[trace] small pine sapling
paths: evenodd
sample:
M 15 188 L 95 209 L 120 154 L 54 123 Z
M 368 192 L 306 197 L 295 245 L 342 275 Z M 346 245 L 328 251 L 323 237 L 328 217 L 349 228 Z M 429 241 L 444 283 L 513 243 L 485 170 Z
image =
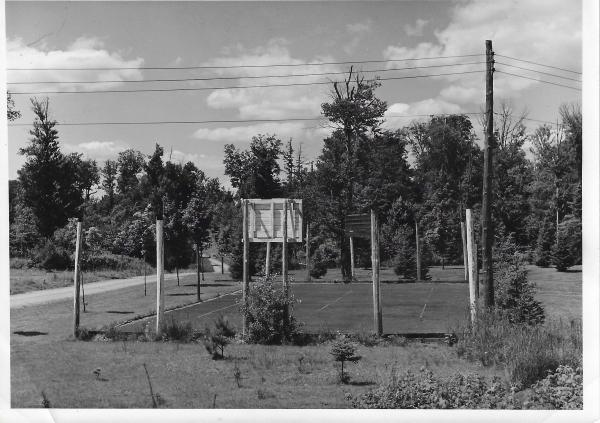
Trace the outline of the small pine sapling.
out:
M 220 316 L 215 320 L 213 329 L 207 328 L 205 329 L 204 342 L 205 347 L 211 355 L 213 359 L 220 359 L 224 358 L 224 347 L 230 343 L 231 339 L 235 334 L 235 331 L 230 324 L 227 319 L 222 316 Z
M 349 376 L 344 373 L 344 365 L 345 361 L 356 362 L 362 358 L 355 355 L 356 349 L 354 345 L 345 338 L 335 342 L 332 346 L 330 353 L 334 358 L 335 361 L 341 363 L 341 370 L 339 375 L 339 379 L 341 383 L 347 383 L 349 380 Z

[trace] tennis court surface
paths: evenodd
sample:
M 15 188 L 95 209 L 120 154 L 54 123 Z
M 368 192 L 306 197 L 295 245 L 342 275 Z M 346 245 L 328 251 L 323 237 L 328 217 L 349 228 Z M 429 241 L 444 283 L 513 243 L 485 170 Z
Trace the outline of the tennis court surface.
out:
M 468 285 L 463 283 L 451 283 L 435 282 L 428 283 L 381 284 L 382 295 L 383 331 L 388 334 L 447 333 L 466 317 L 468 312 Z M 344 332 L 373 332 L 372 284 L 368 283 L 337 284 L 329 283 L 293 283 L 290 291 L 299 302 L 294 306 L 293 314 L 298 321 L 303 323 L 303 330 L 309 332 L 324 330 L 338 330 Z M 241 315 L 239 311 L 239 303 L 241 299 L 241 290 L 203 302 L 189 305 L 165 313 L 165 319 L 180 322 L 190 322 L 195 329 L 203 329 L 206 325 L 210 325 L 220 315 L 226 316 L 237 329 L 241 329 Z M 148 324 L 155 325 L 155 317 L 149 317 L 120 326 L 119 330 L 123 332 L 139 332 Z

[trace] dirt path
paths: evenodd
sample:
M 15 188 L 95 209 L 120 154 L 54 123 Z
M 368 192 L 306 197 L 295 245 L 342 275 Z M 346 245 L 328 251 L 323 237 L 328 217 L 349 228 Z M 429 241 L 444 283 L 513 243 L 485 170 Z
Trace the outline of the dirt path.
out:
M 33 291 L 20 294 L 15 294 L 10 296 L 10 305 L 11 309 L 56 302 L 67 299 L 73 298 L 73 287 L 68 287 L 56 288 L 52 289 Z M 114 279 L 89 283 L 84 284 L 85 294 L 87 295 L 121 289 L 143 284 L 145 279 L 142 275 L 137 277 L 122 279 Z M 220 261 L 214 258 L 210 258 L 215 273 L 222 271 Z M 147 275 L 146 283 L 152 283 L 156 282 L 156 274 Z M 167 281 L 176 279 L 176 273 L 165 274 L 165 280 Z M 180 273 L 180 277 L 195 274 L 193 273 Z M 229 271 L 229 266 L 225 264 L 224 269 L 225 273 Z

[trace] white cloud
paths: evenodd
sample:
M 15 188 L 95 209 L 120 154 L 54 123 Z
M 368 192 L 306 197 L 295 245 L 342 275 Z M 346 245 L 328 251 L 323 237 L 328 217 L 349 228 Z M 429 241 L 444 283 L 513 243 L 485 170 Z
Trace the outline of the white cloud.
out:
M 206 128 L 201 128 L 196 131 L 193 136 L 198 139 L 207 141 L 225 143 L 250 142 L 253 136 L 260 134 L 275 134 L 279 139 L 285 140 L 291 137 L 295 140 L 301 141 L 311 137 L 312 135 L 328 133 L 328 131 L 319 127 L 307 127 L 303 122 L 269 122 L 243 126 L 225 127 L 214 128 L 210 129 Z
M 127 143 L 118 140 L 116 141 L 92 141 L 75 144 L 63 143 L 61 144 L 63 152 L 67 154 L 75 152 L 76 153 L 82 153 L 85 157 L 98 160 L 115 159 L 118 155 L 118 153 L 131 147 Z
M 188 153 L 177 150 L 167 152 L 166 150 L 163 156 L 169 161 L 173 163 L 180 163 L 184 164 L 188 162 L 191 162 L 198 166 L 201 162 L 204 167 L 206 162 L 202 159 L 206 159 L 208 157 L 204 154 L 192 153 Z M 170 157 L 170 161 L 169 159 L 168 155 Z
M 347 44 L 343 47 L 344 51 L 348 54 L 352 54 L 356 49 L 361 41 L 372 29 L 373 22 L 370 18 L 363 22 L 358 22 L 346 25 L 346 31 L 352 36 Z
M 424 27 L 427 25 L 428 21 L 423 19 L 418 18 L 420 19 L 417 19 L 414 25 L 405 24 L 403 28 L 406 35 L 411 36 L 422 36 Z
M 106 49 L 101 39 L 94 37 L 80 37 L 64 50 L 56 49 L 51 51 L 43 42 L 39 47 L 27 46 L 21 38 L 7 39 L 7 68 L 14 68 L 133 68 L 131 69 L 68 71 L 9 71 L 9 82 L 47 81 L 51 84 L 20 85 L 8 85 L 16 91 L 63 90 L 107 89 L 119 85 L 123 80 L 132 79 L 140 79 L 142 74 L 139 68 L 144 62 L 143 58 L 127 59 L 123 58 L 120 52 L 115 51 L 111 52 Z M 82 83 L 70 84 L 69 81 L 118 81 L 112 82 L 89 84 Z
M 581 5 L 559 0 L 537 1 L 509 1 L 483 0 L 478 1 L 459 2 L 452 10 L 450 23 L 444 28 L 435 31 L 436 42 L 424 42 L 412 47 L 401 45 L 389 45 L 383 52 L 385 59 L 399 59 L 484 53 L 484 40 L 492 39 L 494 51 L 499 54 L 577 70 L 581 70 Z M 475 73 L 461 76 L 450 76 L 443 78 L 453 84 L 440 92 L 442 98 L 466 104 L 483 102 L 481 95 L 476 96 L 474 89 L 482 93 L 483 77 Z M 536 85 L 537 82 L 495 73 L 495 89 L 499 96 L 517 97 L 523 89 Z M 440 68 L 440 72 L 451 72 L 473 70 L 484 70 L 483 64 L 462 67 Z M 496 69 L 511 72 L 511 68 L 501 63 L 515 63 L 496 55 Z M 479 57 L 445 60 L 444 63 L 472 62 L 485 60 L 483 56 Z M 421 65 L 431 64 L 431 61 L 411 61 L 410 64 Z M 401 61 L 390 65 L 394 67 L 406 66 Z M 534 75 L 525 71 L 512 71 L 519 74 Z M 422 73 L 431 72 L 423 69 Z
M 384 128 L 393 129 L 402 127 L 408 125 L 411 121 L 420 120 L 426 120 L 430 115 L 443 114 L 454 114 L 461 113 L 463 110 L 458 104 L 452 103 L 440 98 L 430 98 L 421 101 L 415 102 L 409 104 L 405 103 L 395 103 L 389 106 L 384 116 L 385 118 Z
M 262 88 L 214 90 L 207 96 L 207 105 L 214 109 L 236 109 L 240 119 L 279 119 L 293 117 L 312 117 L 319 116 L 321 109 L 321 103 L 327 101 L 330 87 L 325 84 L 321 85 L 289 86 Z M 264 85 L 317 82 L 325 80 L 326 76 L 281 77 L 281 75 L 333 72 L 343 71 L 340 67 L 330 65 L 316 66 L 222 68 L 214 72 L 220 76 L 272 76 L 267 78 L 239 79 L 239 85 Z M 308 61 L 292 57 L 287 46 L 287 41 L 282 39 L 273 39 L 264 46 L 251 49 L 238 45 L 226 49 L 227 56 L 214 59 L 202 65 L 209 66 L 229 66 L 250 65 L 257 66 L 281 64 L 300 65 Z M 332 61 L 332 57 L 315 57 L 307 60 L 311 62 L 325 62 Z M 337 75 L 329 75 L 330 80 L 338 79 Z

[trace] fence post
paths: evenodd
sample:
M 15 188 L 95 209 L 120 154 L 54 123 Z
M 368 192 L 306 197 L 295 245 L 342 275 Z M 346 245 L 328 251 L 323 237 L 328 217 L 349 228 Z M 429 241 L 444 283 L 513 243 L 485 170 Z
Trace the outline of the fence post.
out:
M 464 273 L 465 280 L 469 281 L 468 280 L 469 271 L 468 270 L 468 255 L 467 246 L 466 227 L 465 222 L 461 222 L 461 234 L 463 251 Z
M 419 222 L 415 221 L 416 246 L 416 257 L 417 281 L 423 280 L 422 279 L 421 258 L 421 249 L 419 233 L 418 223 Z
M 269 241 L 267 241 L 266 250 L 266 256 L 265 271 L 265 275 L 266 277 L 270 276 L 270 269 L 271 263 L 270 265 L 271 251 L 271 242 Z
M 164 253 L 163 230 L 163 220 L 157 218 L 156 225 L 156 259 L 157 283 L 156 330 L 156 337 L 162 336 L 162 332 L 164 323 Z
M 80 321 L 80 276 L 79 278 L 80 270 L 80 259 L 81 253 L 82 223 L 80 218 L 77 223 L 76 242 L 75 258 L 74 269 L 74 319 L 73 334 L 77 338 Z
M 353 237 L 351 236 L 349 238 L 350 244 L 350 248 L 351 268 L 351 279 L 354 280 L 355 278 L 355 269 L 354 252 L 354 248 Z
M 371 209 L 371 246 L 372 252 L 371 256 L 372 264 L 373 298 L 374 316 L 374 327 L 375 331 L 378 336 L 382 336 L 382 320 L 381 297 L 379 271 L 379 245 L 378 224 L 375 212 Z
M 472 325 L 475 325 L 477 320 L 478 296 L 477 260 L 477 254 L 473 224 L 471 209 L 466 209 L 466 237 L 468 257 L 467 261 L 468 263 L 469 298 L 471 321 Z
M 310 268 L 310 240 L 309 225 L 307 221 L 306 228 L 306 247 L 305 245 L 306 251 L 306 269 L 307 273 L 306 277 L 306 281 L 309 282 L 311 281 Z
M 243 285 L 242 289 L 243 293 L 243 299 L 244 305 L 247 309 L 248 303 L 249 277 L 248 255 L 249 251 L 248 228 L 248 200 L 243 198 L 242 203 L 243 225 Z M 243 314 L 243 335 L 247 335 L 247 310 Z

